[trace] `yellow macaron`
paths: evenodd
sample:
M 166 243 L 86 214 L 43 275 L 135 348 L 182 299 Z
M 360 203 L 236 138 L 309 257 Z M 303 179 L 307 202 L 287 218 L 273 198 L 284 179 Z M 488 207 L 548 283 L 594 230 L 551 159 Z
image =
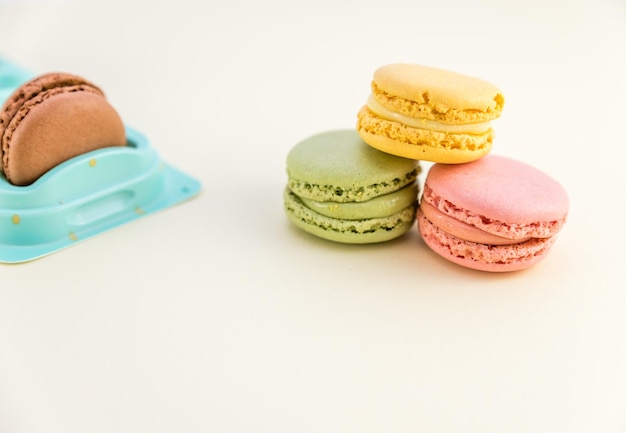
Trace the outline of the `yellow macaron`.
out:
M 494 133 L 490 122 L 500 116 L 504 103 L 504 98 L 500 90 L 492 84 L 483 80 L 451 71 L 414 64 L 392 64 L 381 67 L 374 72 L 371 95 L 358 114 L 357 131 L 365 142 L 378 150 L 407 158 L 443 163 L 463 163 L 479 159 L 491 151 Z

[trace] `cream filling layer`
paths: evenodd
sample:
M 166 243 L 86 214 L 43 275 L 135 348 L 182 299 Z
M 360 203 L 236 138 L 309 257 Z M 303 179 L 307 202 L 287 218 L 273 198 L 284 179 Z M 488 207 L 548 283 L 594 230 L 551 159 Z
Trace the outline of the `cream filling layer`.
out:
M 493 245 L 510 245 L 525 242 L 531 238 L 515 239 L 509 239 L 486 232 L 476 227 L 461 221 L 443 213 L 433 206 L 423 200 L 420 204 L 420 208 L 425 217 L 434 225 L 440 229 L 458 238 L 463 240 L 482 244 Z
M 432 120 L 416 118 L 408 116 L 392 111 L 385 107 L 376 100 L 373 94 L 370 95 L 367 101 L 367 106 L 374 114 L 387 120 L 398 122 L 407 126 L 417 128 L 449 133 L 483 134 L 491 128 L 491 122 L 484 122 L 456 125 L 450 124 L 446 124 Z
M 417 201 L 418 185 L 414 183 L 399 190 L 361 202 L 322 202 L 300 197 L 299 198 L 308 208 L 320 214 L 331 218 L 345 220 L 359 220 L 388 217 L 401 211 L 413 205 Z

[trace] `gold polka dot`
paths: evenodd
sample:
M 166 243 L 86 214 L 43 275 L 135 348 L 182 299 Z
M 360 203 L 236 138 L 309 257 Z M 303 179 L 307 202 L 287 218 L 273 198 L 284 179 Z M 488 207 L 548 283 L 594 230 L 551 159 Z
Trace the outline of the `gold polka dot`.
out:
M 13 224 L 17 224 L 16 225 L 20 223 L 20 219 L 19 215 L 16 214 L 12 216 L 12 220 Z
M 142 215 L 146 212 L 140 207 L 136 207 L 134 211 L 135 211 L 135 213 L 139 215 Z
M 78 239 L 78 238 L 75 233 L 71 232 L 69 234 L 69 239 L 72 241 L 77 241 Z
M 95 167 L 97 162 L 97 160 L 95 159 L 90 159 L 89 162 L 89 166 L 91 167 Z

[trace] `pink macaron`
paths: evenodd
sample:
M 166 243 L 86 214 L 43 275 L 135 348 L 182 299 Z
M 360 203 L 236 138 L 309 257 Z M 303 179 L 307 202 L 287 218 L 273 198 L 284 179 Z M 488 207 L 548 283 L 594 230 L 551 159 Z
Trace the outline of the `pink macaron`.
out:
M 556 235 L 565 223 L 569 208 L 568 195 L 561 184 L 545 173 L 525 163 L 497 155 L 488 155 L 476 161 L 463 164 L 436 164 L 431 167 L 426 178 L 417 218 L 421 236 L 428 247 L 441 256 L 455 263 L 468 268 L 492 272 L 516 271 L 528 268 L 544 258 L 554 243 Z

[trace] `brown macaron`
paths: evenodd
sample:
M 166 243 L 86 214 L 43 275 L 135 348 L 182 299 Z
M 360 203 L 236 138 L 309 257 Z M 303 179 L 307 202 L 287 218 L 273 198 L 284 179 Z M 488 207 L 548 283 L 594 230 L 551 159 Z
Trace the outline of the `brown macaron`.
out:
M 124 125 L 116 110 L 111 106 L 100 89 L 81 77 L 64 73 L 49 73 L 35 78 L 19 87 L 6 101 L 0 110 L 0 150 L 2 172 L 11 184 L 22 186 L 31 184 L 42 175 L 57 165 L 78 155 L 101 148 L 126 145 L 126 137 Z

